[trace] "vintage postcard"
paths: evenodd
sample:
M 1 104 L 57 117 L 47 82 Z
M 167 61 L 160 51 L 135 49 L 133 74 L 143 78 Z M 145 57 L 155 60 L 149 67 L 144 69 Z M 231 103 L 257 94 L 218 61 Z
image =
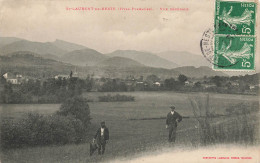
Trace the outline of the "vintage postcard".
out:
M 259 88 L 260 66 L 259 49 L 260 45 L 259 18 L 259 0 L 253 0 L 54 0 L 0 0 L 0 163 L 30 163 L 40 162 L 45 163 L 89 163 L 93 162 L 112 163 L 170 163 L 174 162 L 181 163 L 258 163 L 260 158 L 259 133 Z

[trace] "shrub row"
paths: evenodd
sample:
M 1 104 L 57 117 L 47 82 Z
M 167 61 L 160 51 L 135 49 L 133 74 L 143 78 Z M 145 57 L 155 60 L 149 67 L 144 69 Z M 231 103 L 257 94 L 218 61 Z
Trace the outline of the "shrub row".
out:
M 98 97 L 100 102 L 109 102 L 124 101 L 135 101 L 135 98 L 133 96 L 121 95 L 117 94 L 113 96 L 109 94 L 108 95 L 102 96 L 100 96 Z
M 76 119 L 71 116 L 66 117 L 57 115 L 43 116 L 38 114 L 34 114 L 30 113 L 27 117 L 16 122 L 9 120 L 3 121 L 1 131 L 1 145 L 4 149 L 9 148 L 14 148 L 28 146 L 32 146 L 53 144 L 57 144 L 76 143 L 80 142 L 83 139 L 86 132 L 84 126 L 80 120 Z

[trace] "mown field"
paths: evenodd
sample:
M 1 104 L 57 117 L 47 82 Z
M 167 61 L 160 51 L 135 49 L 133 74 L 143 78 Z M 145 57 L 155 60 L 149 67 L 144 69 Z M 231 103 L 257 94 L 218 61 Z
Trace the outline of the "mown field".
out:
M 52 146 L 16 149 L 6 150 L 1 153 L 1 161 L 4 162 L 93 162 L 100 161 L 139 154 L 143 152 L 162 148 L 165 146 L 175 148 L 186 146 L 193 147 L 198 143 L 199 139 L 197 127 L 197 121 L 193 118 L 193 112 L 188 97 L 203 101 L 206 99 L 205 94 L 199 93 L 195 93 L 189 94 L 185 93 L 163 92 L 125 92 L 120 94 L 135 96 L 135 102 L 97 102 L 98 97 L 107 93 L 94 93 L 83 94 L 86 97 L 95 101 L 89 103 L 91 112 L 92 122 L 89 131 L 90 139 L 95 132 L 100 121 L 105 121 L 110 131 L 110 140 L 106 150 L 106 154 L 101 157 L 95 153 L 93 157 L 89 157 L 89 143 L 75 145 L 71 144 L 62 146 Z M 16 119 L 23 117 L 26 113 L 31 111 L 46 114 L 50 114 L 58 110 L 60 104 L 25 104 L 23 105 L 1 105 L 0 108 L 1 119 L 9 118 Z M 217 94 L 210 94 L 210 102 L 211 110 L 219 114 L 225 114 L 225 109 L 231 105 L 238 104 L 242 102 L 258 102 L 258 96 L 233 95 Z M 163 117 L 170 111 L 169 106 L 176 105 L 176 111 L 182 115 L 190 118 L 184 118 L 178 127 L 176 145 L 172 146 L 167 143 L 167 136 L 168 132 L 165 128 L 165 119 L 152 119 Z M 109 93 L 113 95 L 118 93 Z

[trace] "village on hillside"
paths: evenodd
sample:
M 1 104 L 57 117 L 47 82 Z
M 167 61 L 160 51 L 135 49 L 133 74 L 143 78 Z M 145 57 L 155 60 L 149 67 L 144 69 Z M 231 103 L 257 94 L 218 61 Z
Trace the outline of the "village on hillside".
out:
M 76 70 L 72 71 L 68 74 L 58 74 L 52 77 L 35 78 L 27 76 L 24 76 L 20 73 L 5 72 L 1 77 L 0 90 L 2 95 L 0 102 L 5 103 L 29 103 L 33 102 L 40 103 L 40 101 L 34 101 L 35 97 L 51 95 L 52 96 L 58 96 L 57 92 L 61 94 L 65 93 L 73 88 L 73 92 L 76 88 L 80 94 L 84 92 L 121 92 L 144 91 L 164 91 L 187 92 L 207 92 L 231 94 L 242 94 L 257 95 L 259 90 L 258 74 L 242 76 L 234 76 L 230 77 L 226 76 L 217 76 L 198 78 L 191 78 L 181 74 L 176 78 L 171 78 L 163 79 L 155 75 L 135 77 L 134 75 L 127 76 L 126 78 L 117 78 L 97 77 L 93 74 L 85 78 L 80 77 Z M 19 96 L 23 96 L 26 94 L 29 99 L 24 100 Z M 44 104 L 49 101 L 43 100 Z M 12 99 L 11 101 L 5 99 Z M 55 102 L 61 102 L 59 100 Z

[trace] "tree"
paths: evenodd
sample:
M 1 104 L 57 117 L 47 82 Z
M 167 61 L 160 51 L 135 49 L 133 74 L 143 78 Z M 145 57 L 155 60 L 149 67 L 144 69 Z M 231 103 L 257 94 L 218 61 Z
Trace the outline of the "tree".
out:
M 69 76 L 70 76 L 71 79 L 73 75 L 73 72 L 71 71 Z
M 169 78 L 171 79 L 166 79 L 164 82 L 165 88 L 171 90 L 175 89 L 178 84 L 177 83 L 174 78 Z
M 87 103 L 85 98 L 79 96 L 75 96 L 75 97 L 67 99 L 68 100 L 63 103 L 62 104 L 57 114 L 65 116 L 71 116 L 82 121 L 83 124 L 86 129 L 90 123 L 91 118 L 90 115 L 89 105 Z
M 245 91 L 250 89 L 249 85 L 246 83 L 242 81 L 239 82 L 239 87 L 240 91 L 245 92 Z
M 197 81 L 193 86 L 193 90 L 196 91 L 202 91 L 203 90 L 202 85 L 200 81 Z
M 185 83 L 188 79 L 185 75 L 181 74 L 178 76 L 178 80 L 182 86 L 183 85 L 185 84 Z
M 239 80 L 239 76 L 234 76 L 230 77 L 231 82 L 232 81 L 236 81 Z
M 104 83 L 101 88 L 101 91 L 108 92 L 112 92 L 116 91 L 117 85 L 116 86 L 116 82 L 113 78 L 113 80 L 109 80 Z
M 195 88 L 201 88 L 201 83 L 200 82 L 196 82 L 194 85 Z
M 0 78 L 0 84 L 6 84 L 7 83 L 5 78 L 1 75 Z
M 85 90 L 87 91 L 91 91 L 91 90 L 94 85 L 94 79 L 88 75 L 88 76 L 85 81 Z
M 147 75 L 146 81 L 150 83 L 151 84 L 155 82 L 160 80 L 160 78 L 155 75 L 149 75 L 148 77 Z
M 13 90 L 12 85 L 11 83 L 6 83 L 4 86 L 4 88 L 2 92 L 0 92 L 1 94 L 1 101 L 4 103 L 11 103 L 12 101 Z
M 211 82 L 213 82 L 217 87 L 221 87 L 222 85 L 223 80 L 222 79 L 220 76 L 214 76 L 213 78 L 212 76 Z

